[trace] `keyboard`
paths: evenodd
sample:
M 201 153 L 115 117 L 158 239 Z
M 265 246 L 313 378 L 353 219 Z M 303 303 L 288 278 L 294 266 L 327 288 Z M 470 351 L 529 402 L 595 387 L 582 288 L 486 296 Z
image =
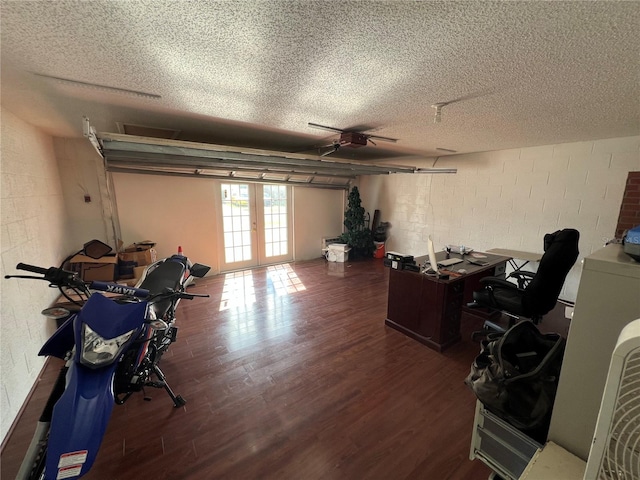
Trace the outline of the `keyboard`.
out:
M 438 262 L 438 266 L 442 266 L 445 267 L 457 264 L 463 262 L 463 259 L 457 258 L 449 258 L 451 259 L 447 259 L 439 261 Z

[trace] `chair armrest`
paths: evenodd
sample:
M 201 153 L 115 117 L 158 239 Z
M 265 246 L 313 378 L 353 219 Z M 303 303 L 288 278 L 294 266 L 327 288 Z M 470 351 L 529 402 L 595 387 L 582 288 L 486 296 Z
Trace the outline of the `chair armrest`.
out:
M 507 278 L 513 278 L 517 280 L 518 287 L 523 290 L 531 281 L 535 275 L 535 272 L 523 271 L 514 271 L 509 274 Z
M 514 271 L 509 274 L 509 277 L 517 278 L 521 277 L 522 278 L 527 277 L 527 278 L 531 279 L 535 276 L 535 272 L 523 271 Z
M 508 289 L 519 290 L 517 285 L 502 278 L 488 276 L 480 279 L 480 283 L 485 287 L 499 288 Z

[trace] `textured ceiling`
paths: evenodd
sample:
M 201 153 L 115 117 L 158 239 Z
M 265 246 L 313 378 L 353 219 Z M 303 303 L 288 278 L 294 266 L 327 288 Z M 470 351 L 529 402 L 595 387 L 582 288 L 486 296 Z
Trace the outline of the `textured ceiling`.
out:
M 375 134 L 399 139 L 396 144 L 380 141 L 361 149 L 342 148 L 336 153 L 355 159 L 381 159 L 405 154 L 443 155 L 437 148 L 473 152 L 640 134 L 640 2 L 545 2 L 288 1 L 31 1 L 1 1 L 2 106 L 54 136 L 81 136 L 83 114 L 100 131 L 117 133 L 117 122 L 181 130 L 178 139 L 296 152 L 317 153 L 317 148 L 338 138 L 329 132 L 308 127 L 308 121 L 340 128 L 366 128 Z M 96 89 L 55 81 L 48 76 L 157 95 L 161 98 L 139 97 L 115 90 Z M 442 122 L 434 123 L 434 103 L 451 102 L 442 109 Z

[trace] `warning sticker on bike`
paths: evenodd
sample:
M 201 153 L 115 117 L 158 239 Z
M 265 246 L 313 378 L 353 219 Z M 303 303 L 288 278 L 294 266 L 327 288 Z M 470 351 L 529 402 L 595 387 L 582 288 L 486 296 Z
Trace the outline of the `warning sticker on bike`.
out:
M 58 468 L 60 468 L 77 465 L 81 467 L 86 461 L 88 453 L 88 450 L 82 450 L 80 451 L 70 452 L 61 455 L 59 461 Z M 58 477 L 61 478 L 68 478 L 66 477 Z
M 82 467 L 82 465 L 67 466 L 69 467 L 60 468 L 57 475 L 56 480 L 60 480 L 70 478 L 76 477 L 80 475 Z

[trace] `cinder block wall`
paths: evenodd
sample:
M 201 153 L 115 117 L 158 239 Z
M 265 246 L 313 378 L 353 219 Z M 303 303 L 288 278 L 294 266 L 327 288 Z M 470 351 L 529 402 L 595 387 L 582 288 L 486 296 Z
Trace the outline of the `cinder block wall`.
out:
M 1 222 L 1 275 L 0 368 L 1 372 L 0 407 L 1 416 L 0 437 L 4 438 L 40 371 L 45 359 L 36 355 L 44 342 L 55 330 L 55 322 L 42 316 L 40 312 L 51 304 L 59 294 L 57 289 L 48 288 L 46 282 L 31 280 L 3 279 L 5 274 L 27 273 L 15 271 L 16 264 L 22 262 L 47 267 L 59 264 L 69 247 L 68 223 L 52 138 L 3 109 L 1 113 Z
M 448 244 L 462 244 L 478 250 L 500 247 L 537 252 L 543 252 L 542 239 L 545 233 L 568 227 L 580 230 L 580 258 L 568 278 L 562 297 L 574 301 L 581 268 L 580 259 L 600 248 L 614 236 L 628 172 L 640 170 L 640 136 L 628 137 L 450 156 L 420 162 L 405 160 L 396 163 L 426 167 L 456 167 L 459 173 L 453 175 L 411 174 L 363 177 L 358 180 L 363 204 L 368 211 L 381 210 L 381 220 L 392 223 L 387 248 L 416 256 L 427 254 L 427 235 L 432 234 L 436 249 Z

